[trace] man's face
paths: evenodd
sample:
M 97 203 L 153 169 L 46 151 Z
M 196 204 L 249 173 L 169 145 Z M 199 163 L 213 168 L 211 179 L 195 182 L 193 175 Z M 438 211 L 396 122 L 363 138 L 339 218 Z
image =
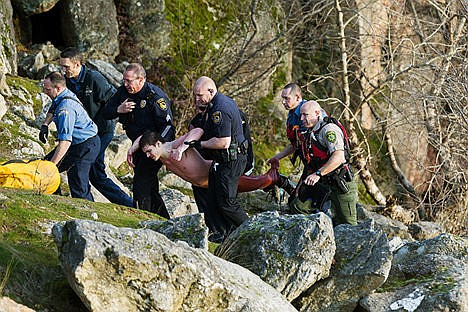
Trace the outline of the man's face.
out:
M 143 88 L 145 81 L 146 80 L 142 77 L 136 77 L 135 72 L 133 71 L 125 71 L 123 75 L 123 79 L 124 85 L 129 94 L 134 94 L 138 92 Z
M 65 77 L 70 78 L 76 78 L 78 77 L 81 70 L 81 66 L 80 62 L 74 61 L 68 58 L 60 58 L 60 64 L 64 72 Z
M 193 92 L 194 92 L 195 102 L 197 106 L 198 109 L 200 109 L 207 106 L 211 101 L 212 100 L 214 91 L 203 86 L 195 86 Z
M 43 89 L 44 93 L 50 97 L 51 99 L 55 99 L 59 93 L 57 88 L 53 86 L 50 80 L 51 79 L 45 79 L 43 82 Z
M 147 157 L 155 161 L 156 161 L 159 159 L 160 155 L 160 147 L 158 147 L 154 145 L 145 145 L 142 149 L 146 156 Z
M 317 123 L 319 119 L 320 113 L 320 111 L 314 111 L 314 110 L 310 105 L 306 105 L 304 104 L 301 108 L 300 112 L 301 112 L 300 118 L 302 122 L 302 125 L 307 128 L 311 128 L 315 126 Z
M 282 98 L 282 103 L 286 110 L 291 110 L 295 108 L 299 105 L 301 98 L 298 94 L 291 93 L 292 89 L 290 88 L 286 88 L 288 89 L 283 89 L 281 96 Z

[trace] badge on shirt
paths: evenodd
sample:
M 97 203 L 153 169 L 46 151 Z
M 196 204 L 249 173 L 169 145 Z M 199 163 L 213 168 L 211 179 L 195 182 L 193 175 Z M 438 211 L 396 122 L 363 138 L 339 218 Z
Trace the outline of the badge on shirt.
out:
M 327 131 L 325 135 L 327 140 L 332 143 L 335 143 L 337 138 L 336 137 L 336 133 L 333 131 Z
M 212 119 L 215 124 L 219 124 L 221 121 L 221 112 L 219 111 L 217 111 L 212 114 Z
M 160 109 L 165 110 L 167 110 L 167 104 L 164 98 L 161 98 L 157 100 L 157 104 L 159 105 Z
M 146 100 L 141 100 L 140 103 L 140 108 L 144 108 L 146 105 Z

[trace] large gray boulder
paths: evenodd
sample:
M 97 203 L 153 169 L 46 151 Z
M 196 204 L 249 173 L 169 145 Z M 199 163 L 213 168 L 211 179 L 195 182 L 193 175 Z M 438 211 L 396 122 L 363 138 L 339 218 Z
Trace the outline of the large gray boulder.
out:
M 60 52 L 54 45 L 49 42 L 43 44 L 39 44 L 33 45 L 32 49 L 26 53 L 27 52 L 22 51 L 18 56 L 18 73 L 19 75 L 33 79 L 41 80 L 49 73 L 53 71 L 59 71 L 62 69 L 58 66 L 59 62 Z
M 295 307 L 300 307 L 300 311 L 319 311 L 324 312 L 353 311 L 361 298 L 369 294 L 384 283 L 388 276 L 391 266 L 392 256 L 386 235 L 378 225 L 371 219 L 356 226 L 346 225 L 340 225 L 335 228 L 336 253 L 329 277 L 316 283 L 294 303 Z
M 407 226 L 403 223 L 397 220 L 392 219 L 376 212 L 369 210 L 365 209 L 361 204 L 357 206 L 358 219 L 363 221 L 371 219 L 384 231 L 389 239 L 395 237 L 399 237 L 404 240 L 413 240 Z
M 184 242 L 174 243 L 163 235 L 148 229 L 119 228 L 107 224 L 84 220 L 75 220 L 53 226 L 53 232 L 58 249 L 61 264 L 71 286 L 90 311 L 249 311 L 297 311 L 294 307 L 278 292 L 250 271 L 237 265 L 216 257 L 204 250 L 191 248 Z
M 165 0 L 118 0 L 119 12 L 125 25 L 123 27 L 125 35 L 121 43 L 122 52 L 126 58 L 135 60 L 141 62 L 146 66 L 150 66 L 153 60 L 165 55 L 170 43 L 171 25 L 165 18 Z
M 179 241 L 183 241 L 193 248 L 201 248 L 207 250 L 208 248 L 208 229 L 204 220 L 204 214 L 198 213 L 177 217 L 166 221 L 154 220 L 148 220 L 140 222 L 141 226 L 155 231 L 164 235 L 171 240 L 175 242 Z
M 172 218 L 186 215 L 198 213 L 198 210 L 195 203 L 189 196 L 184 194 L 180 191 L 175 189 L 165 188 L 160 191 L 161 196 L 163 199 L 170 217 Z
M 425 221 L 418 221 L 420 222 L 415 222 L 411 224 L 408 226 L 408 230 L 413 238 L 417 240 L 424 240 L 434 238 L 446 232 L 443 226 L 433 222 Z
M 333 237 L 333 229 L 331 220 L 323 213 L 311 215 L 280 215 L 276 212 L 266 212 L 254 216 L 239 227 L 217 248 L 215 254 L 225 259 L 243 266 L 256 274 L 283 294 L 290 301 L 297 297 L 317 281 L 328 276 L 335 251 L 335 243 Z
M 16 57 L 16 41 L 14 33 L 14 28 L 12 18 L 13 11 L 10 0 L 4 0 L 0 2 L 0 46 L 1 44 L 0 52 L 0 73 L 7 74 L 16 74 L 17 70 Z
M 80 49 L 86 51 L 86 55 L 90 57 L 111 61 L 119 54 L 119 46 L 118 37 L 119 31 L 118 26 L 116 8 L 113 0 L 62 0 L 62 12 L 61 16 L 63 28 L 62 32 L 68 36 L 63 36 L 68 46 L 75 46 Z
M 381 288 L 378 293 L 371 294 L 359 302 L 365 311 L 379 312 L 402 311 L 430 311 L 434 312 L 441 311 L 468 311 L 468 282 L 467 278 L 468 246 L 466 240 L 447 234 L 443 234 L 435 238 L 419 242 L 408 243 L 395 252 L 391 270 L 387 281 Z
M 116 128 L 116 133 L 113 139 L 109 145 L 106 151 L 105 160 L 106 164 L 113 168 L 117 168 L 124 163 L 126 163 L 127 153 L 132 144 L 131 140 L 124 134 L 118 134 L 118 130 Z M 121 128 L 121 123 L 117 123 L 117 128 Z
M 123 81 L 123 74 L 110 63 L 102 60 L 96 59 L 89 59 L 86 61 L 86 65 L 91 68 L 100 72 L 108 81 L 111 84 L 116 88 L 117 88 L 122 85 Z

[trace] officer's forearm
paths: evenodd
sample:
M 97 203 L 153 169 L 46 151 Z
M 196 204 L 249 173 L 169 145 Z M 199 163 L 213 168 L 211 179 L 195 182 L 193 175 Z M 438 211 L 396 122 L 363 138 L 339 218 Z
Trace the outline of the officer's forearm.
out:
M 338 150 L 334 152 L 333 152 L 328 161 L 320 168 L 319 169 L 322 175 L 322 176 L 327 174 L 333 171 L 338 168 L 343 164 L 346 163 L 344 152 L 343 150 Z
M 275 158 L 281 159 L 290 155 L 294 153 L 295 149 L 292 145 L 293 144 L 290 144 L 280 152 L 279 153 L 275 155 Z
M 186 134 L 181 136 L 172 142 L 172 146 L 173 148 L 177 148 L 182 145 L 185 145 L 184 142 L 199 141 L 202 136 L 204 132 L 203 129 L 199 128 L 193 128 Z
M 68 150 L 71 145 L 71 142 L 69 141 L 61 140 L 63 141 L 59 141 L 54 154 L 51 159 L 51 163 L 52 162 L 57 165 L 62 159 L 64 157 Z
M 53 114 L 51 113 L 47 113 L 47 114 L 43 123 L 43 125 L 50 126 L 48 125 L 52 122 L 53 118 Z
M 201 143 L 201 147 L 207 149 L 228 149 L 230 145 L 231 141 L 231 137 L 224 137 L 220 138 L 214 137 L 206 141 L 202 141 Z

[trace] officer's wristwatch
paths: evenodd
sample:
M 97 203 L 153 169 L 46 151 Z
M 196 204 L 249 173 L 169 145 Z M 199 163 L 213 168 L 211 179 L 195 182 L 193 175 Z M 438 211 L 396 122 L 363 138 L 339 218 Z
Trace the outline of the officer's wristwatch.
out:
M 317 170 L 315 173 L 317 176 L 322 177 L 322 174 L 320 170 Z

